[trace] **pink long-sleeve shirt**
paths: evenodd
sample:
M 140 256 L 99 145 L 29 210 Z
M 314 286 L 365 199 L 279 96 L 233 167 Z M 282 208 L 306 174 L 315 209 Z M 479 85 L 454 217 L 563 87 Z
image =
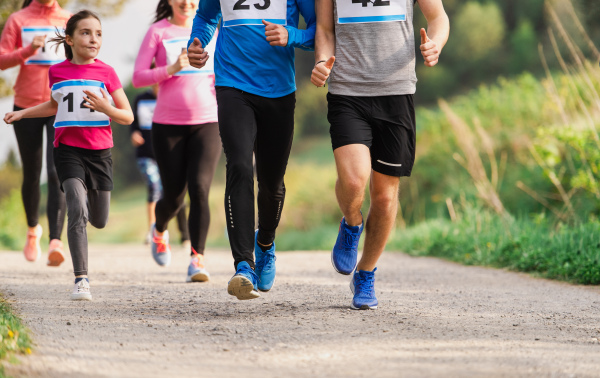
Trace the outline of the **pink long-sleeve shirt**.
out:
M 177 26 L 170 23 L 166 18 L 152 25 L 145 36 L 136 60 L 132 82 L 135 87 L 149 86 L 158 83 L 159 89 L 153 122 L 162 124 L 177 125 L 191 125 L 218 122 L 216 95 L 214 86 L 215 80 L 212 64 L 207 64 L 204 70 L 197 70 L 191 67 L 186 68 L 176 75 L 168 75 L 167 66 L 173 63 L 181 53 L 182 49 L 186 47 L 192 29 Z M 150 68 L 154 59 L 156 68 Z M 212 55 L 209 60 L 212 61 Z
M 31 59 L 39 54 L 41 49 L 32 50 L 31 43 L 23 44 L 23 36 L 30 37 L 38 30 L 49 29 L 36 33 L 42 35 L 46 34 L 48 39 L 54 37 L 54 32 L 49 32 L 56 27 L 64 29 L 71 14 L 60 7 L 57 1 L 47 4 L 42 4 L 34 0 L 29 6 L 11 15 L 5 24 L 0 41 L 0 71 L 20 65 L 20 71 L 14 87 L 15 93 L 15 105 L 22 108 L 29 108 L 50 100 L 50 93 L 48 77 L 48 72 L 50 65 L 59 62 L 53 61 L 32 63 Z M 52 45 L 47 44 L 46 49 L 54 49 Z

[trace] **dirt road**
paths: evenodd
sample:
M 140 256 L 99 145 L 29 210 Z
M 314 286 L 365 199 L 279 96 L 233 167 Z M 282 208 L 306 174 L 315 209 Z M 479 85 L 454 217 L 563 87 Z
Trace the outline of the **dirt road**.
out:
M 175 251 L 171 267 L 161 268 L 154 264 L 146 247 L 135 245 L 92 245 L 90 255 L 90 276 L 94 302 L 73 302 L 68 299 L 72 284 L 70 258 L 59 268 L 46 268 L 42 262 L 28 264 L 20 253 L 0 252 L 0 288 L 29 326 L 37 346 L 32 356 L 20 357 L 21 365 L 7 367 L 7 373 L 14 376 L 84 377 L 145 377 L 188 376 L 217 377 L 384 376 L 600 376 L 600 288 L 573 286 L 498 270 L 461 266 L 430 258 L 414 258 L 396 253 L 386 253 L 380 263 L 375 282 L 381 308 L 374 311 L 356 311 L 348 309 L 351 298 L 347 277 L 334 272 L 327 252 L 298 252 L 278 253 L 278 276 L 273 290 L 252 301 L 239 301 L 226 293 L 226 284 L 233 272 L 232 258 L 228 251 L 208 251 L 206 260 L 213 279 L 207 284 L 184 283 L 188 259 L 182 251 Z

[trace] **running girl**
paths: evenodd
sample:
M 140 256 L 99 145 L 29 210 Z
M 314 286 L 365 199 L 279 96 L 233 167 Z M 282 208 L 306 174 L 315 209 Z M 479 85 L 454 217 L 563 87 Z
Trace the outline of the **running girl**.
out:
M 15 88 L 14 111 L 35 106 L 49 100 L 50 92 L 48 85 L 48 70 L 51 65 L 62 62 L 65 58 L 63 49 L 56 50 L 45 47 L 48 39 L 57 28 L 63 30 L 71 14 L 62 9 L 56 0 L 25 0 L 21 10 L 11 15 L 8 19 L 3 30 L 0 42 L 0 71 L 20 65 L 20 69 Z M 40 175 L 42 167 L 44 126 L 46 127 L 47 145 L 46 157 L 48 182 L 47 216 L 48 216 L 50 244 L 47 265 L 52 266 L 59 266 L 64 260 L 61 238 L 65 215 L 65 197 L 61 190 L 53 159 L 54 115 L 47 117 L 39 117 L 15 122 L 14 128 L 23 168 L 22 196 L 28 227 L 27 239 L 23 252 L 28 261 L 36 261 L 41 255 L 40 239 L 42 235 L 42 228 L 39 223 Z
M 167 227 L 169 220 L 175 216 L 183 203 L 187 188 L 190 198 L 190 212 L 188 221 L 191 243 L 191 258 L 187 274 L 187 281 L 208 281 L 209 274 L 204 265 L 204 253 L 210 218 L 208 195 L 217 163 L 221 153 L 221 144 L 217 119 L 217 109 L 214 84 L 215 80 L 211 61 L 202 69 L 196 69 L 190 66 L 186 53 L 186 49 L 197 4 L 190 0 L 160 0 L 157 7 L 155 23 L 149 29 L 141 46 L 135 65 L 133 84 L 136 88 L 159 83 L 159 89 L 152 127 L 152 141 L 163 188 L 163 196 L 156 205 L 156 218 L 151 245 L 152 254 L 156 262 L 163 267 L 169 265 L 171 257 Z M 150 68 L 154 60 L 157 68 Z
M 55 126 L 54 155 L 56 167 L 61 186 L 66 196 L 68 215 L 68 241 L 74 268 L 75 285 L 71 296 L 72 300 L 92 300 L 88 277 L 88 246 L 86 230 L 87 220 L 96 228 L 103 228 L 108 220 L 110 192 L 113 188 L 111 150 L 113 143 L 110 119 L 124 125 L 132 124 L 133 116 L 129 103 L 114 69 L 96 58 L 102 45 L 102 32 L 100 20 L 93 12 L 83 10 L 71 17 L 66 24 L 65 36 L 59 35 L 50 41 L 59 43 L 64 47 L 67 60 L 49 68 L 49 78 L 52 94 L 50 101 L 28 109 L 7 113 L 4 120 L 8 124 L 27 118 L 56 116 Z M 110 105 L 111 96 L 116 106 Z

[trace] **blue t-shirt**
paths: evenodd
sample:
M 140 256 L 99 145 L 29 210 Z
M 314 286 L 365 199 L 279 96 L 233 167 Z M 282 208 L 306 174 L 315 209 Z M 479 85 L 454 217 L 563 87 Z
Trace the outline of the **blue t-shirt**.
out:
M 287 0 L 287 6 L 280 0 L 201 0 L 193 24 L 191 37 L 188 46 L 192 43 L 194 38 L 198 38 L 203 46 L 207 46 L 220 22 L 220 27 L 214 59 L 215 63 L 216 86 L 233 87 L 249 93 L 271 98 L 281 97 L 296 91 L 294 60 L 296 47 L 309 51 L 313 50 L 316 25 L 316 18 L 313 0 Z M 284 47 L 271 45 L 266 41 L 265 28 L 261 21 L 262 19 L 285 26 L 288 32 L 288 44 Z M 307 24 L 307 30 L 298 29 L 299 16 L 301 13 Z

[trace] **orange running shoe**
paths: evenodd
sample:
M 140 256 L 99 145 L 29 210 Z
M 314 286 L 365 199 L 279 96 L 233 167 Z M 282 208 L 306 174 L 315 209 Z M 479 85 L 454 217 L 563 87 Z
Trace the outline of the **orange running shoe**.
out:
M 41 256 L 41 252 L 40 241 L 43 231 L 41 225 L 38 225 L 32 228 L 29 228 L 27 235 L 27 240 L 25 246 L 23 250 L 26 260 L 33 262 L 37 261 Z
M 48 255 L 47 266 L 56 267 L 60 266 L 64 260 L 64 256 L 63 251 L 64 250 L 62 241 L 58 239 L 51 239 L 49 247 L 49 253 Z

